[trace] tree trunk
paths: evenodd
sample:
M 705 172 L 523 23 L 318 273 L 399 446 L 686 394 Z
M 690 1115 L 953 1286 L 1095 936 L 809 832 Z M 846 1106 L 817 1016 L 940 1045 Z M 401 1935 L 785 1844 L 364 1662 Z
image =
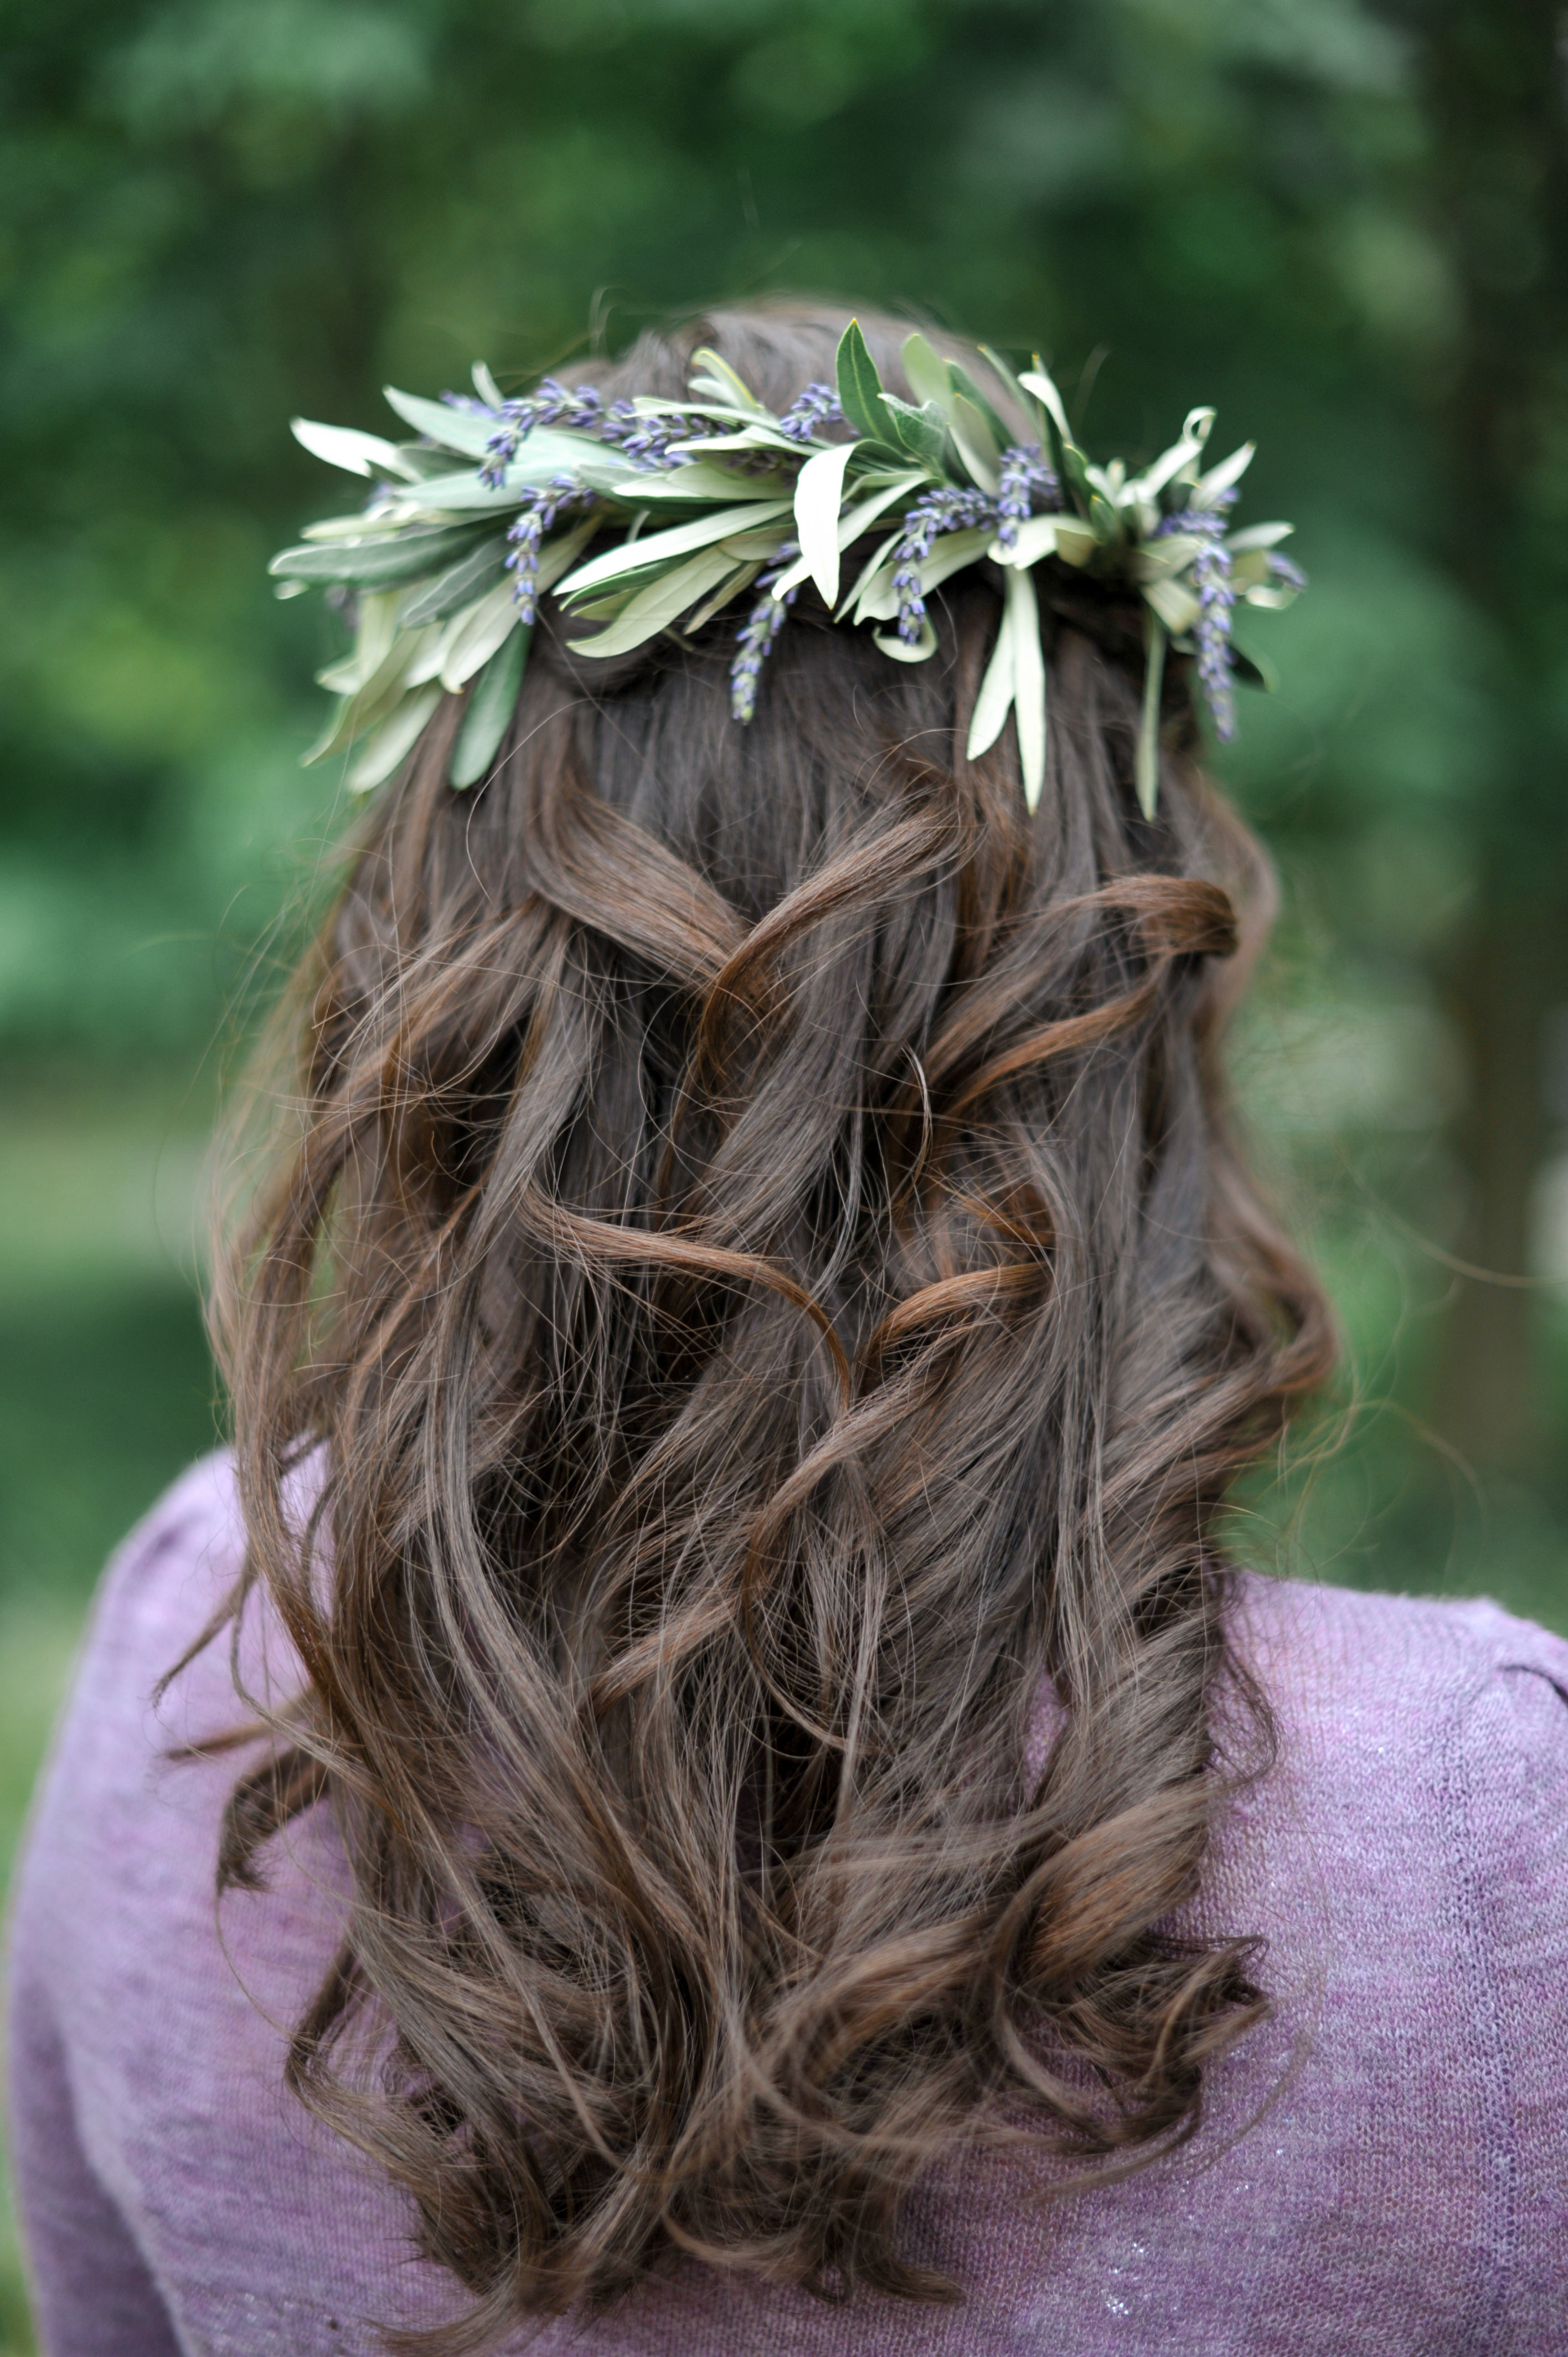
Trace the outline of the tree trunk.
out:
M 1547 482 L 1559 412 L 1568 301 L 1568 116 L 1563 95 L 1558 0 L 1427 0 L 1407 10 L 1433 138 L 1437 229 L 1464 311 L 1463 342 L 1442 404 L 1441 477 L 1432 487 L 1436 549 L 1474 615 L 1499 720 L 1490 772 L 1473 780 L 1477 899 L 1456 960 L 1437 977 L 1468 1052 L 1469 1100 L 1454 1141 L 1465 1170 L 1468 1208 L 1459 1254 L 1508 1283 L 1460 1278 L 1436 1372 L 1434 1402 L 1439 1426 L 1466 1460 L 1477 1468 L 1526 1467 L 1541 1437 L 1531 1399 L 1532 1296 L 1526 1286 L 1531 1198 L 1547 1135 L 1542 1085 L 1543 1016 L 1563 992 L 1568 916 L 1568 748 L 1557 682 L 1568 611 L 1568 575 Z
M 1468 1463 L 1480 1468 L 1527 1469 L 1542 1438 L 1532 1378 L 1533 1294 L 1528 1283 L 1530 1203 L 1546 1137 L 1542 1082 L 1544 1017 L 1554 997 L 1562 933 L 1561 913 L 1547 898 L 1487 893 L 1447 994 L 1449 1009 L 1463 1037 L 1469 1073 L 1468 1097 L 1456 1138 L 1466 1172 L 1468 1198 L 1456 1255 L 1487 1276 L 1457 1275 L 1440 1361 L 1434 1412 L 1438 1426 Z

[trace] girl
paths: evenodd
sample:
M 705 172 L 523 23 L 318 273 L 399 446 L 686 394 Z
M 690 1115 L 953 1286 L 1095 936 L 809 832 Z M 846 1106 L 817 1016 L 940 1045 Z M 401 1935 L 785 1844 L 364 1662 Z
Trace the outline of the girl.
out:
M 1281 1585 L 1228 1566 L 1218 1532 L 1227 1491 L 1329 1369 L 1324 1301 L 1262 1206 L 1226 1125 L 1219 1046 L 1269 912 L 1262 858 L 1198 770 L 1187 673 L 1228 690 L 1226 485 L 1188 451 L 1165 485 L 1087 470 L 1043 392 L 800 307 L 713 317 L 527 404 L 457 404 L 413 447 L 315 444 L 387 475 L 364 532 L 311 544 L 360 589 L 360 649 L 335 683 L 412 750 L 358 833 L 334 908 L 285 1010 L 269 1168 L 217 1290 L 235 1447 L 182 1480 L 112 1566 L 31 1833 L 12 1950 L 14 2144 L 43 2339 L 51 2356 L 511 2349 L 641 2352 L 1541 2352 L 1561 2348 L 1568 2255 L 1568 1646 L 1497 1612 Z M 663 609 L 656 593 L 706 547 L 724 601 Z M 554 472 L 573 433 L 601 455 Z

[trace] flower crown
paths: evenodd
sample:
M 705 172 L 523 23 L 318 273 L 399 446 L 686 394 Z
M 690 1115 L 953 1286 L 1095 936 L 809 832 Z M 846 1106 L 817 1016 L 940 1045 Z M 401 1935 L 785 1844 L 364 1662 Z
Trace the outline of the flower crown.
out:
M 1047 716 L 1035 568 L 1055 562 L 1140 599 L 1146 654 L 1135 785 L 1145 814 L 1155 813 L 1162 674 L 1167 644 L 1196 658 L 1197 683 L 1221 740 L 1232 735 L 1234 678 L 1265 679 L 1230 638 L 1233 602 L 1281 608 L 1305 582 L 1276 546 L 1293 529 L 1283 522 L 1226 530 L 1252 445 L 1202 470 L 1214 411 L 1193 409 L 1177 441 L 1141 474 L 1089 462 L 1075 443 L 1058 391 L 1040 363 L 1019 375 L 986 347 L 983 356 L 1038 438 L 1019 442 L 975 381 L 916 332 L 901 351 L 915 404 L 885 392 L 858 323 L 852 321 L 838 346 L 835 387 L 813 382 L 781 416 L 769 412 L 712 350 L 695 354 L 688 400 L 621 399 L 544 379 L 534 394 L 506 400 L 483 365 L 474 369 L 476 393 L 431 402 L 388 388 L 386 400 L 420 437 L 413 444 L 295 419 L 294 434 L 317 457 L 378 482 L 363 511 L 317 523 L 270 565 L 285 597 L 319 584 L 354 594 L 354 652 L 317 675 L 342 701 L 306 763 L 356 747 L 347 782 L 366 791 L 388 777 L 410 749 L 444 694 L 468 691 L 448 770 L 456 789 L 483 778 L 510 724 L 540 596 L 552 587 L 569 612 L 600 628 L 574 644 L 582 656 L 618 657 L 663 631 L 691 633 L 746 598 L 730 674 L 734 718 L 752 718 L 763 664 L 802 584 L 812 579 L 834 619 L 870 624 L 885 655 L 918 662 L 936 651 L 926 599 L 950 575 L 987 559 L 1003 570 L 1002 627 L 972 716 L 968 757 L 986 751 L 1015 711 L 1026 796 L 1033 810 L 1044 781 Z M 827 426 L 849 426 L 853 439 L 826 438 Z

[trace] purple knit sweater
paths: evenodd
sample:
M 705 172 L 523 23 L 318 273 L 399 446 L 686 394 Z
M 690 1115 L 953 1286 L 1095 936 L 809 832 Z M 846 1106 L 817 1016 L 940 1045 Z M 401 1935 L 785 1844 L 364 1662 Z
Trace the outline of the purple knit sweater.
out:
M 1543 2357 L 1568 2343 L 1568 1645 L 1485 1604 L 1435 1605 L 1248 1579 L 1237 1633 L 1273 1695 L 1283 1733 L 1279 1768 L 1227 1817 L 1200 1907 L 1206 1922 L 1264 1933 L 1276 2016 L 1213 2073 L 1207 2124 L 1192 2146 L 1119 2186 L 1041 2214 L 1002 2163 L 957 2166 L 925 2189 L 909 2215 L 909 2241 L 964 2282 L 966 2304 L 947 2311 L 860 2298 L 845 2309 L 691 2266 L 641 2289 L 604 2320 L 557 2320 L 514 2342 L 548 2357 Z M 233 1762 L 182 1766 L 163 1757 L 172 1741 L 234 1719 L 224 1649 L 207 1653 L 154 1717 L 149 1690 L 204 1620 L 237 1560 L 231 1477 L 214 1458 L 178 1483 L 112 1566 L 38 1803 L 16 1897 L 12 1951 L 12 2118 L 16 2179 L 44 2345 L 50 2357 L 345 2357 L 379 2349 L 377 2324 L 433 2320 L 455 2309 L 451 2283 L 413 2255 L 409 2212 L 366 2163 L 316 2126 L 281 2087 L 284 2031 L 325 1964 L 341 1908 L 342 1863 L 319 1819 L 296 1825 L 266 1893 L 212 1901 L 215 1831 Z

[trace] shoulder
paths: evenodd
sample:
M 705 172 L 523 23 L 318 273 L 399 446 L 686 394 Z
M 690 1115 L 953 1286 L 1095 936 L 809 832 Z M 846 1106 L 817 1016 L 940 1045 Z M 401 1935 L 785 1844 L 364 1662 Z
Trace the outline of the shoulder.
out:
M 1568 1697 L 1568 1641 L 1533 1623 L 1516 1618 L 1487 1599 L 1449 1601 L 1369 1592 L 1242 1574 L 1237 1585 L 1233 1623 L 1240 1652 L 1305 1732 L 1331 1719 L 1338 1730 L 1364 1727 L 1415 1739 L 1466 1711 L 1500 1679 L 1534 1678 L 1558 1696 Z
M 1309 1825 L 1353 1879 L 1374 1872 L 1380 1857 L 1411 1894 L 1424 1882 L 1435 1891 L 1468 1873 L 1485 1881 L 1543 1873 L 1568 1836 L 1568 1641 L 1483 1599 L 1456 1603 L 1245 1577 L 1238 1584 L 1233 1624 L 1238 1651 L 1267 1695 L 1279 1729 L 1279 1820 Z
M 237 1727 L 247 1715 L 235 1689 L 231 1647 L 225 1635 L 202 1647 L 243 1566 L 244 1538 L 231 1461 L 220 1452 L 193 1465 L 154 1506 L 113 1556 L 99 1586 L 69 1694 L 38 1792 L 18 1878 L 16 1916 L 19 1926 L 38 1905 L 74 1906 L 82 1890 L 126 1877 L 141 1859 L 170 1870 L 184 1844 L 205 1841 L 217 1767 L 172 1773 L 182 1749 L 193 1739 Z M 282 1666 L 275 1630 L 266 1653 Z
M 155 1683 L 199 1633 L 224 1599 L 243 1566 L 244 1540 L 231 1457 L 220 1450 L 195 1463 L 168 1489 L 117 1549 L 105 1570 L 89 1622 L 82 1660 L 83 1675 L 110 1665 L 118 1680 L 128 1664 L 156 1662 Z

